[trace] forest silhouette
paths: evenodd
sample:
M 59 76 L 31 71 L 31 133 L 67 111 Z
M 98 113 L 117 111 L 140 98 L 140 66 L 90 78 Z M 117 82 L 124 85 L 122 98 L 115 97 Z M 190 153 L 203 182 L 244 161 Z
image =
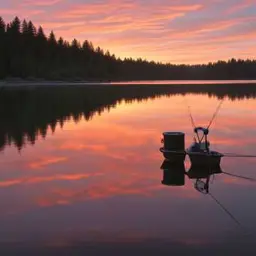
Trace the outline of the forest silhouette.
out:
M 92 42 L 86 40 L 82 43 L 75 39 L 70 43 L 61 38 L 57 39 L 53 31 L 47 37 L 42 27 L 36 28 L 31 21 L 21 20 L 17 17 L 7 25 L 0 16 L 0 79 L 12 78 L 33 79 L 62 80 L 112 81 L 125 80 L 171 80 L 188 79 L 192 80 L 221 79 L 256 79 L 256 60 L 240 60 L 232 59 L 226 62 L 222 61 L 205 65 L 179 65 L 165 64 L 158 62 L 144 60 L 140 58 L 135 60 L 131 58 L 126 58 L 122 60 L 109 52 L 98 47 L 94 47 Z M 168 51 L 166 54 L 171 55 Z
M 123 100 L 128 104 L 134 101 L 141 101 L 158 97 L 165 96 L 193 94 L 202 94 L 221 99 L 227 97 L 231 100 L 238 100 L 256 98 L 256 89 L 254 85 L 243 84 L 243 85 L 167 85 L 154 85 L 148 86 L 138 85 L 106 86 L 102 85 L 88 86 L 75 86 L 51 87 L 49 86 L 36 88 L 2 88 L 0 91 L 0 150 L 11 144 L 20 150 L 28 144 L 34 144 L 39 137 L 45 138 L 49 132 L 53 134 L 57 126 L 63 127 L 66 121 L 71 120 L 78 122 L 82 119 L 89 121 L 96 115 L 114 108 Z

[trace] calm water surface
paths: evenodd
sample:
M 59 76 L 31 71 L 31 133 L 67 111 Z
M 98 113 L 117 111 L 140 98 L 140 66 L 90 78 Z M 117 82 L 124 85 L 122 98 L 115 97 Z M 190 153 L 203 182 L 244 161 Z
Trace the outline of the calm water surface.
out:
M 214 254 L 218 250 L 218 256 L 232 251 L 234 256 L 246 253 L 255 253 L 256 229 L 256 208 L 255 204 L 256 182 L 227 175 L 227 173 L 249 177 L 256 180 L 256 158 L 223 158 L 221 167 L 224 173 L 213 175 L 210 182 L 210 195 L 205 195 L 197 191 L 194 187 L 195 180 L 191 179 L 186 174 L 183 186 L 171 186 L 173 178 L 164 177 L 164 172 L 161 168 L 163 158 L 159 151 L 161 144 L 161 135 L 163 131 L 183 131 L 186 135 L 186 147 L 192 142 L 192 128 L 188 114 L 187 105 L 191 107 L 197 125 L 207 125 L 219 103 L 219 99 L 213 96 L 189 94 L 185 95 L 162 96 L 157 98 L 130 102 L 120 101 L 117 105 L 110 107 L 88 119 L 81 117 L 71 117 L 62 123 L 58 122 L 53 130 L 49 124 L 46 130 L 46 137 L 38 136 L 33 145 L 25 141 L 19 151 L 14 143 L 4 145 L 0 155 L 0 250 L 10 253 L 18 253 L 24 250 L 28 254 L 37 248 L 53 251 L 67 252 L 69 247 L 79 251 L 92 249 L 91 254 L 105 255 L 108 250 L 123 255 L 152 254 L 172 252 Z M 250 154 L 256 154 L 256 99 L 252 98 L 235 100 L 226 98 L 210 132 L 210 141 L 213 149 L 223 152 Z M 184 166 L 188 172 L 190 165 L 187 158 Z M 215 197 L 227 211 L 223 210 L 214 199 Z
M 193 85 L 197 84 L 206 85 L 210 85 L 225 84 L 223 85 L 232 84 L 256 84 L 256 80 L 148 80 L 150 81 L 144 80 L 146 81 L 140 81 L 114 82 L 110 83 L 113 84 L 121 84 L 134 85 L 143 84 L 152 85 L 156 84 L 175 85 Z

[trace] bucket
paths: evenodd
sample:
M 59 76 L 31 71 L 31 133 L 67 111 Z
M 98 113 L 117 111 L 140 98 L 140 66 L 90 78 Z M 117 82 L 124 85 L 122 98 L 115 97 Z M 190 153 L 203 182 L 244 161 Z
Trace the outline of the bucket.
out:
M 184 151 L 185 149 L 185 134 L 181 132 L 164 132 L 163 134 L 164 138 L 163 143 L 164 141 L 164 149 L 172 151 Z

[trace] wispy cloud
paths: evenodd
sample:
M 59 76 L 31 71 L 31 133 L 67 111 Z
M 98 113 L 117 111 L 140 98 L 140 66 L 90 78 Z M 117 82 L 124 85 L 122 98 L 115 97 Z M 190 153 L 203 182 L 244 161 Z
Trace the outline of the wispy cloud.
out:
M 235 13 L 241 11 L 246 8 L 251 7 L 253 7 L 253 5 L 256 5 L 255 1 L 253 0 L 240 0 L 239 3 L 235 4 L 228 9 L 227 12 L 229 14 Z
M 63 157 L 52 157 L 48 158 L 45 158 L 37 160 L 39 161 L 31 162 L 29 165 L 30 168 L 32 169 L 36 169 L 44 167 L 49 165 L 56 164 L 62 162 L 67 161 L 67 158 Z
M 63 0 L 50 0 L 46 1 L 24 0 L 10 3 L 0 4 L 0 9 L 3 16 L 8 19 L 20 14 L 25 18 L 30 18 L 38 25 L 43 25 L 47 32 L 54 30 L 57 36 L 61 36 L 69 40 L 76 38 L 81 40 L 89 39 L 95 44 L 107 49 L 121 57 L 129 56 L 146 58 L 161 61 L 178 63 L 182 62 L 191 63 L 200 62 L 200 55 L 202 62 L 214 61 L 216 59 L 231 58 L 233 54 L 243 57 L 254 56 L 254 51 L 247 46 L 256 42 L 255 36 L 256 26 L 255 16 L 256 8 L 255 0 L 211 0 L 207 1 L 199 0 L 170 0 L 103 0 L 99 1 Z M 214 54 L 211 49 L 215 49 Z
M 34 177 L 17 179 L 4 181 L 0 181 L 0 187 L 8 187 L 16 185 L 26 185 L 37 184 L 46 182 L 57 181 L 76 181 L 86 179 L 92 176 L 93 175 L 85 174 L 59 174 L 61 175 L 43 176 L 36 176 Z M 100 175 L 102 174 L 94 174 L 94 176 Z
M 31 0 L 28 0 L 24 1 L 20 4 L 23 6 L 32 6 L 30 5 L 35 6 L 52 6 L 58 3 L 63 2 L 63 0 L 45 0 L 37 1 Z

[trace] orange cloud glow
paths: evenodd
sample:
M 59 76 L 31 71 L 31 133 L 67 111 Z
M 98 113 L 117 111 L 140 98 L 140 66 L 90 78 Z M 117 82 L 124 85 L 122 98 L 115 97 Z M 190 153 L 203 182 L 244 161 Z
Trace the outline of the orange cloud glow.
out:
M 67 161 L 67 158 L 63 157 L 55 157 L 57 158 L 52 157 L 54 158 L 49 158 L 38 160 L 37 162 L 33 162 L 29 164 L 29 168 L 34 169 L 36 169 L 44 167 L 48 165 L 59 163 L 65 161 Z
M 31 18 L 36 25 L 43 25 L 47 32 L 54 30 L 57 36 L 61 36 L 68 40 L 75 38 L 82 41 L 87 39 L 104 49 L 108 49 L 117 56 L 122 57 L 144 58 L 157 61 L 176 63 L 204 63 L 220 59 L 239 58 L 255 58 L 255 52 L 251 47 L 255 42 L 255 33 L 256 23 L 255 16 L 256 6 L 254 0 L 237 0 L 217 1 L 213 0 L 205 1 L 200 0 L 194 1 L 190 0 L 172 1 L 162 0 L 145 2 L 141 0 L 136 1 L 130 0 L 81 1 L 77 0 L 50 0 L 46 1 L 24 0 L 0 5 L 1 12 L 5 19 L 10 19 L 17 15 L 24 15 L 20 18 Z

